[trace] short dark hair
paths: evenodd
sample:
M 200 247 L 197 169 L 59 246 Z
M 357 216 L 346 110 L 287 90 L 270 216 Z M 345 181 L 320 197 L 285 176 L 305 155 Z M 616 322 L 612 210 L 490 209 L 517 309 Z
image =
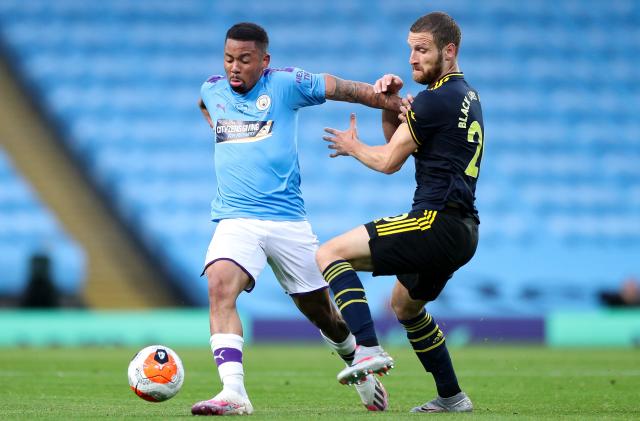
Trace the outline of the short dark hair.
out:
M 461 40 L 461 30 L 453 18 L 444 12 L 433 12 L 418 18 L 411 27 L 410 31 L 415 33 L 428 32 L 433 35 L 436 46 L 441 49 L 450 43 L 453 43 L 456 47 L 456 53 L 459 48 Z
M 246 22 L 242 22 L 236 24 L 229 28 L 226 34 L 225 40 L 230 39 L 242 41 L 254 41 L 257 47 L 264 52 L 267 51 L 269 40 L 267 33 L 262 27 L 254 23 Z

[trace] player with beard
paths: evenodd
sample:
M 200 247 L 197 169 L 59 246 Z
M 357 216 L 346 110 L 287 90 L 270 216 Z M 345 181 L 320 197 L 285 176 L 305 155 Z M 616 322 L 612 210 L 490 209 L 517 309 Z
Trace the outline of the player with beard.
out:
M 408 40 L 413 80 L 428 87 L 418 94 L 411 104 L 409 96 L 401 116 L 383 110 L 383 130 L 388 143 L 381 146 L 370 146 L 361 142 L 356 132 L 356 117 L 352 114 L 349 130 L 324 129 L 332 136 L 324 136 L 333 152 L 330 157 L 352 156 L 371 169 L 388 174 L 398 171 L 411 154 L 415 160 L 417 185 L 411 210 L 403 215 L 378 219 L 360 226 L 321 245 L 315 258 L 334 295 L 335 301 L 355 338 L 377 341 L 363 287 L 355 271 L 371 271 L 375 275 L 398 275 L 391 297 L 391 305 L 421 363 L 435 380 L 438 396 L 423 405 L 413 408 L 411 412 L 467 412 L 473 409 L 472 402 L 459 386 L 445 342 L 444 336 L 433 317 L 425 311 L 427 302 L 435 300 L 455 271 L 472 259 L 477 246 L 479 217 L 475 205 L 475 191 L 483 149 L 483 118 L 478 94 L 465 80 L 456 62 L 462 33 L 455 21 L 447 14 L 436 12 L 420 17 L 410 29 Z M 385 371 L 393 361 L 383 352 L 363 353 L 358 350 L 353 365 L 339 372 L 338 379 L 343 383 L 354 383 L 372 371 Z M 385 75 L 374 84 L 376 92 L 397 93 L 403 86 L 402 80 L 394 75 Z
M 365 83 L 340 79 L 329 74 L 313 74 L 297 68 L 269 69 L 268 36 L 264 29 L 253 23 L 238 23 L 227 31 L 224 47 L 224 68 L 226 76 L 214 75 L 202 84 L 200 105 L 201 111 L 214 132 L 217 194 L 212 204 L 212 220 L 218 223 L 206 254 L 203 274 L 207 276 L 210 307 L 210 345 L 223 385 L 222 391 L 212 398 L 192 405 L 192 413 L 196 415 L 243 415 L 253 413 L 253 408 L 244 385 L 242 325 L 235 304 L 242 291 L 250 292 L 267 263 L 271 266 L 278 281 L 300 310 L 319 330 L 330 347 L 348 364 L 353 361 L 357 342 L 330 299 L 327 285 L 314 263 L 318 242 L 307 220 L 300 189 L 300 174 L 297 149 L 297 113 L 300 108 L 321 104 L 328 100 L 354 102 L 399 113 L 402 99 L 394 93 L 375 92 L 374 86 Z M 370 374 L 356 388 L 362 402 L 369 411 L 381 411 L 387 409 L 387 394 L 379 380 Z

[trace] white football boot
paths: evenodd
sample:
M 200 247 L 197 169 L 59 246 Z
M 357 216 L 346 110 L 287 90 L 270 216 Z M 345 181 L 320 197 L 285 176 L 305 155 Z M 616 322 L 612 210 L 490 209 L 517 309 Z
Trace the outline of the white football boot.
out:
M 228 389 L 224 389 L 220 393 L 210 400 L 202 401 L 197 403 L 192 406 L 191 411 L 193 415 L 248 415 L 253 413 L 253 407 L 248 398 Z
M 438 397 L 418 407 L 413 408 L 410 412 L 426 412 L 430 413 L 443 412 L 472 412 L 473 408 L 473 404 L 467 395 L 463 392 L 460 392 L 452 397 L 446 398 Z
M 364 381 L 355 384 L 355 387 L 365 408 L 370 411 L 385 411 L 388 406 L 388 394 L 382 383 L 372 374 L 366 376 Z
M 385 352 L 379 347 L 357 347 L 353 364 L 347 367 L 340 372 L 337 376 L 338 381 L 342 384 L 354 384 L 364 381 L 367 375 L 372 374 L 387 374 L 389 370 L 394 367 L 394 360 Z

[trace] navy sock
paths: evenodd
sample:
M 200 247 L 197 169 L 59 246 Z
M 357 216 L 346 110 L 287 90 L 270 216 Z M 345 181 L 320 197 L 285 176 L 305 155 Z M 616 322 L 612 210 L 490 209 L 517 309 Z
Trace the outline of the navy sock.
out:
M 339 260 L 330 264 L 323 272 L 323 277 L 328 283 L 334 295 L 334 300 L 350 330 L 356 338 L 356 344 L 364 346 L 376 346 L 379 344 L 376 335 L 374 325 L 363 286 L 360 280 L 350 264 L 344 260 Z
M 416 354 L 426 371 L 433 375 L 439 395 L 444 398 L 453 396 L 461 391 L 453 367 L 448 350 L 446 346 L 443 332 L 441 331 L 433 318 L 423 309 L 420 315 L 410 320 L 399 320 L 406 330 L 408 338 Z

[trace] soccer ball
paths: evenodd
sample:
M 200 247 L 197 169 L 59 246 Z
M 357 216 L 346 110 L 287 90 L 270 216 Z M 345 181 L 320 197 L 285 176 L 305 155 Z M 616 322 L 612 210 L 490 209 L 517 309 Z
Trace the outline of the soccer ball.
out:
M 184 378 L 184 369 L 181 360 L 173 350 L 165 346 L 159 345 L 152 345 L 144 348 L 137 353 L 130 362 L 128 369 L 128 376 L 129 384 L 134 393 L 144 400 L 155 402 L 159 402 L 167 400 L 176 395 L 182 386 Z

